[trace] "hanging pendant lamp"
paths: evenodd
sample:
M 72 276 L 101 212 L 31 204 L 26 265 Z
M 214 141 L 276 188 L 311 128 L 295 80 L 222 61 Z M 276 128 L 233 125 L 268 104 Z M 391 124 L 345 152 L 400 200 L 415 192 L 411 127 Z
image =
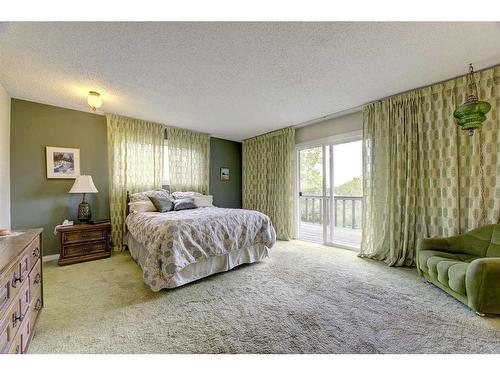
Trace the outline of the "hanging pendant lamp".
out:
M 469 72 L 467 75 L 467 86 L 466 90 L 467 98 L 464 104 L 460 105 L 454 112 L 453 115 L 455 118 L 458 126 L 460 126 L 463 130 L 467 130 L 470 136 L 474 135 L 474 130 L 480 128 L 486 119 L 486 114 L 491 110 L 491 105 L 487 102 L 478 100 L 478 95 L 477 88 L 474 77 L 474 70 L 471 63 L 469 66 Z

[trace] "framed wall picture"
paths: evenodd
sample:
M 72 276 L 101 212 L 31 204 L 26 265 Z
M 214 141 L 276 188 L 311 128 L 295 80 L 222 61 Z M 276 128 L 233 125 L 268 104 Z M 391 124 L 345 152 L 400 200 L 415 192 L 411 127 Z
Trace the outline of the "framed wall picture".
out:
M 80 175 L 80 149 L 76 148 L 67 148 L 46 146 L 47 179 L 76 179 L 76 177 Z
M 223 181 L 229 181 L 230 177 L 230 172 L 229 168 L 225 167 L 221 167 L 220 170 L 220 180 Z

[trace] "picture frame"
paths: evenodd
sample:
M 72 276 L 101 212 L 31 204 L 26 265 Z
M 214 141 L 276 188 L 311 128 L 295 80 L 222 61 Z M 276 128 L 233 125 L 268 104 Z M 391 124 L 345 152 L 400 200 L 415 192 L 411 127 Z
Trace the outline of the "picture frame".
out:
M 221 167 L 220 170 L 220 180 L 223 181 L 229 181 L 230 179 L 230 169 L 227 167 Z
M 80 175 L 80 148 L 70 148 L 60 147 L 46 146 L 46 167 L 47 179 L 76 179 L 76 177 Z

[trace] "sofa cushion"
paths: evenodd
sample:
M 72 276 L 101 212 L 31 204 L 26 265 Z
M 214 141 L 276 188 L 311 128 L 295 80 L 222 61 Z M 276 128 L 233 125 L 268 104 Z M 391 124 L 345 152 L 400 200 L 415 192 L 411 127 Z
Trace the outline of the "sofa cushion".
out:
M 427 267 L 428 271 L 427 271 L 430 276 L 436 279 L 438 278 L 438 273 L 437 268 L 438 264 L 444 261 L 448 261 L 451 259 L 447 257 L 437 256 L 432 256 L 427 259 Z
M 457 260 L 443 260 L 437 264 L 437 278 L 440 283 L 446 286 L 448 286 L 449 282 L 449 277 L 448 272 L 450 267 L 456 264 L 458 264 L 463 263 Z
M 448 270 L 448 277 L 449 279 L 448 284 L 451 289 L 459 294 L 466 295 L 466 285 L 465 283 L 466 273 L 469 263 L 461 263 L 450 266 Z
M 459 260 L 457 254 L 442 252 L 443 251 L 427 250 L 421 250 L 418 254 L 418 263 L 421 270 L 427 273 L 429 271 L 427 263 L 427 260 L 432 257 L 440 257 L 444 259 L 445 260 Z

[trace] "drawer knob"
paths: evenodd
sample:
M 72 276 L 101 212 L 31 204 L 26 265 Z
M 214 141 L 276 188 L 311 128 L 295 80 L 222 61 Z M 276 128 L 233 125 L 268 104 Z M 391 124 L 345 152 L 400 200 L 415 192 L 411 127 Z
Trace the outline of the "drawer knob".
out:
M 23 278 L 21 274 L 18 278 L 14 272 L 14 274 L 12 279 L 11 286 L 15 289 L 18 282 L 23 282 Z
M 32 257 L 38 257 L 40 254 L 40 250 L 37 246 L 33 251 L 32 255 L 34 256 Z
M 40 283 L 41 279 L 41 276 L 39 272 L 35 277 L 34 282 L 36 284 Z
M 23 316 L 21 315 L 17 316 L 17 312 L 13 313 L 12 318 L 13 327 L 16 327 L 17 326 L 17 322 L 22 322 L 23 318 Z
M 39 298 L 38 298 L 36 303 L 34 307 L 35 310 L 38 311 L 41 309 L 42 305 L 41 299 Z

